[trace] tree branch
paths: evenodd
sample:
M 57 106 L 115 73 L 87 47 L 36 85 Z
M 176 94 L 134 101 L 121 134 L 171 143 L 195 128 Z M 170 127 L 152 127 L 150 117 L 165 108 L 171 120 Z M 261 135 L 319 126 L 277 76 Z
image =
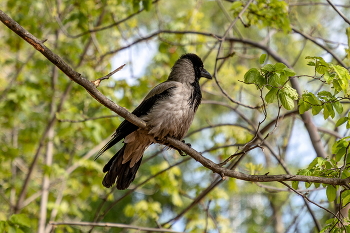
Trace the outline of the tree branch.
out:
M 292 30 L 297 33 L 304 37 L 305 38 L 309 40 L 326 51 L 333 56 L 333 57 L 339 64 L 345 68 L 347 68 L 346 64 L 339 58 L 337 57 L 335 53 L 332 52 L 332 51 L 322 44 L 321 44 L 316 40 L 312 37 L 311 36 L 304 33 L 294 27 L 292 27 Z
M 333 3 L 329 0 L 327 0 L 327 1 L 338 14 L 340 16 L 344 19 L 344 21 L 350 25 L 350 20 L 343 15 L 342 12 L 339 11 Z
M 163 228 L 155 228 L 143 227 L 132 225 L 123 224 L 113 223 L 104 223 L 84 222 L 50 222 L 49 224 L 56 226 L 61 225 L 67 225 L 86 226 L 91 226 L 108 227 L 115 228 L 134 229 L 139 231 L 152 232 L 164 232 L 179 233 L 183 233 L 185 232 L 181 232 L 167 229 Z

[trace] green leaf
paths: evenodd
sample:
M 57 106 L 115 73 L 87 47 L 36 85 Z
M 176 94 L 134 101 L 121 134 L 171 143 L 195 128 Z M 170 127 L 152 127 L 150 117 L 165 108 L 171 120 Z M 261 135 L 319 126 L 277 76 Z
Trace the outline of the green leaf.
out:
M 17 233 L 17 230 L 18 228 L 14 226 L 9 225 L 7 228 L 8 231 L 5 233 Z
M 264 87 L 262 86 L 266 85 L 266 78 L 259 73 L 259 74 L 255 81 L 255 84 L 258 85 L 259 88 Z
M 324 108 L 321 106 L 314 105 L 313 107 L 312 105 L 312 114 L 315 115 L 319 114 L 319 112 Z
M 271 90 L 266 94 L 265 99 L 267 103 L 272 103 L 277 100 L 277 94 L 279 90 L 278 88 L 271 88 Z
M 317 95 L 322 98 L 332 98 L 333 96 L 330 92 L 326 91 L 320 91 Z
M 252 69 L 248 70 L 244 76 L 244 82 L 247 83 L 254 83 L 255 85 L 255 82 L 258 78 L 260 74 L 259 70 L 255 68 L 250 68 Z
M 329 68 L 328 62 L 327 64 L 322 57 L 318 57 L 316 61 L 316 71 L 321 74 L 324 74 Z
M 281 84 L 280 76 L 277 74 L 275 73 L 271 75 L 268 79 L 268 85 L 271 87 L 280 87 L 283 83 Z
M 305 59 L 316 59 L 321 57 L 310 56 L 306 56 Z
M 262 54 L 259 59 L 259 63 L 262 64 L 265 62 L 267 55 L 266 54 Z
M 330 75 L 331 74 L 327 71 L 326 71 L 323 77 L 324 77 L 325 81 L 329 84 L 330 84 L 334 77 Z
M 309 66 L 315 66 L 316 65 L 315 62 L 313 62 L 311 61 L 306 64 Z
M 341 117 L 336 123 L 335 127 L 338 127 L 348 121 L 348 117 Z
M 350 75 L 348 70 L 343 67 L 339 66 L 340 65 L 335 65 L 331 64 L 331 66 L 337 74 L 340 81 L 341 81 L 340 83 L 341 87 L 345 94 L 347 93 L 349 85 Z
M 323 114 L 324 116 L 325 121 L 326 120 L 326 118 L 327 120 L 330 115 L 330 113 L 327 108 L 324 108 Z
M 183 202 L 178 192 L 174 192 L 172 195 L 172 203 L 176 206 L 181 207 L 183 204 Z
M 296 190 L 298 189 L 299 181 L 292 181 L 292 188 Z
M 335 155 L 335 161 L 338 162 L 342 159 L 346 152 L 346 148 L 344 147 L 343 147 L 339 149 Z
M 324 119 L 326 119 L 330 116 L 332 118 L 336 117 L 335 116 L 335 112 L 333 108 L 333 105 L 330 103 L 326 103 L 324 109 Z
M 283 88 L 283 92 L 291 98 L 291 99 L 296 100 L 297 100 L 299 96 L 298 95 L 297 91 L 293 88 L 287 85 Z
M 9 221 L 13 222 L 11 223 L 17 224 L 21 226 L 30 227 L 31 225 L 31 221 L 29 217 L 26 216 L 28 215 L 22 214 L 12 214 L 14 215 L 10 216 Z
M 336 110 L 338 114 L 341 114 L 343 111 L 343 105 L 339 102 L 341 101 L 337 101 L 333 103 L 333 106 Z
M 307 99 L 307 101 L 312 105 L 320 105 L 323 103 L 312 93 L 307 93 L 302 95 Z
M 299 105 L 301 105 L 299 112 L 301 112 L 301 114 L 308 110 L 311 106 L 313 115 L 316 115 L 324 108 L 320 105 L 322 105 L 322 102 L 312 93 L 304 93 L 299 101 Z
M 309 175 L 310 171 L 309 169 L 300 169 L 297 174 L 300 175 L 304 175 L 305 176 Z
M 288 86 L 286 86 L 279 92 L 278 96 L 280 100 L 282 105 L 285 109 L 290 110 L 294 108 L 294 99 L 295 101 L 298 97 L 298 95 L 296 91 L 292 88 Z
M 299 114 L 302 114 L 309 110 L 311 107 L 312 106 L 308 103 L 302 100 L 300 100 L 298 104 L 299 106 Z
M 332 185 L 328 185 L 326 189 L 326 191 L 327 197 L 329 202 L 333 202 L 336 198 L 336 191 L 337 191 L 336 187 L 335 187 Z
M 275 70 L 275 66 L 271 64 L 266 64 L 265 66 L 260 69 L 270 72 L 276 71 Z
M 342 86 L 341 88 L 340 80 L 338 79 L 333 79 L 333 86 L 335 93 L 336 94 L 342 91 Z
M 326 71 L 327 73 L 328 67 L 329 66 L 322 63 L 318 63 L 316 66 L 316 71 L 321 74 L 324 74 Z
M 289 77 L 290 76 L 294 76 L 295 74 L 296 73 L 292 70 L 288 68 L 284 68 L 283 71 L 285 74 L 286 75 Z
M 344 191 L 343 191 L 341 195 L 342 199 L 342 204 L 343 206 L 347 205 L 350 201 L 350 190 L 346 190 Z
M 325 160 L 326 159 L 319 157 L 317 157 L 309 164 L 308 169 L 310 170 L 316 166 L 316 165 L 321 166 L 324 164 Z
M 152 0 L 142 0 L 143 7 L 144 7 L 146 11 L 149 11 L 151 7 L 152 3 Z
M 284 64 L 282 63 L 276 63 L 275 66 L 276 71 L 281 71 L 285 69 L 286 68 L 288 67 Z
M 6 221 L 0 221 L 0 232 L 5 232 L 5 230 L 7 223 Z
M 133 0 L 133 10 L 135 11 L 139 11 L 140 9 L 140 0 Z
M 288 110 L 292 110 L 294 107 L 294 100 L 287 95 L 281 91 L 280 91 L 278 96 L 280 100 L 283 107 Z
M 233 2 L 231 6 L 231 10 L 233 10 L 237 8 L 241 8 L 243 5 L 244 4 L 240 1 L 237 1 Z

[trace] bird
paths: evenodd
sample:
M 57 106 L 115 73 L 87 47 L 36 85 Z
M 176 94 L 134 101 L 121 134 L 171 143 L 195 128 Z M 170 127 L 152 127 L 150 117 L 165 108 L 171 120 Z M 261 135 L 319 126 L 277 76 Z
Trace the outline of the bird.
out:
M 171 137 L 180 140 L 182 140 L 190 127 L 202 98 L 201 89 L 199 83 L 200 78 L 212 79 L 212 75 L 206 70 L 200 57 L 192 53 L 185 53 L 177 60 L 172 68 L 167 80 L 154 87 L 146 96 L 141 103 L 132 113 L 147 123 L 146 129 L 142 129 L 126 120 L 123 121 L 112 135 L 110 140 L 97 154 L 97 158 L 121 140 L 124 139 L 122 148 L 115 154 L 103 168 L 105 175 L 102 184 L 107 188 L 111 187 L 116 183 L 117 190 L 122 190 L 127 189 L 135 178 L 137 172 L 140 166 L 144 152 L 150 145 L 166 137 Z

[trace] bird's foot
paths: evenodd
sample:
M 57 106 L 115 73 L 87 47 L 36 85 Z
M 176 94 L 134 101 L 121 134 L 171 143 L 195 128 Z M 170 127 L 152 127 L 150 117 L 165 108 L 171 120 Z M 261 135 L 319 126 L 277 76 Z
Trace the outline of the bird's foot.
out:
M 181 156 L 186 156 L 187 154 L 181 150 L 180 149 L 176 149 L 179 153 Z M 190 143 L 186 143 L 185 140 L 180 141 L 184 143 L 189 147 L 191 147 L 191 144 Z
M 186 156 L 187 154 L 181 150 L 180 149 L 176 149 L 180 155 L 181 156 Z
M 182 140 L 182 142 L 186 144 L 188 146 L 192 148 L 191 144 L 190 143 L 186 143 L 185 140 Z

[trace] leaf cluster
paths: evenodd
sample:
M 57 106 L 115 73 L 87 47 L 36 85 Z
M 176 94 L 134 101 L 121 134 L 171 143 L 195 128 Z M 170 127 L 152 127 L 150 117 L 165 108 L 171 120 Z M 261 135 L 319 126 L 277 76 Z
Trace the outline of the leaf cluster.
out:
M 248 24 L 247 26 L 256 25 L 261 28 L 270 27 L 283 30 L 286 33 L 291 30 L 287 7 L 288 9 L 288 4 L 284 1 L 276 0 L 257 0 L 252 3 L 248 6 L 246 17 Z M 237 17 L 242 10 L 244 6 L 242 1 L 236 1 L 232 3 L 231 8 L 234 17 Z M 249 1 L 245 1 L 246 4 Z
M 290 110 L 294 108 L 294 100 L 298 100 L 298 95 L 295 89 L 288 85 L 289 78 L 295 75 L 295 72 L 288 68 L 285 64 L 281 63 L 274 64 L 265 64 L 261 69 L 254 68 L 250 68 L 244 76 L 244 82 L 247 84 L 254 84 L 262 91 L 265 87 L 268 91 L 265 95 L 265 100 L 267 103 L 280 102 L 285 109 Z M 266 58 L 266 54 L 262 54 L 260 58 L 260 63 L 263 64 Z
M 7 232 L 12 233 L 10 232 L 19 233 L 31 233 L 35 232 L 32 229 L 33 225 L 33 221 L 25 214 L 13 214 L 5 221 L 0 221 L 0 232 Z
M 312 108 L 312 114 L 315 115 L 319 114 L 322 109 L 323 111 L 324 120 L 329 117 L 334 118 L 336 112 L 340 115 L 343 111 L 343 106 L 340 102 L 341 100 L 350 98 L 349 97 L 350 72 L 343 67 L 329 63 L 325 62 L 322 57 L 306 57 L 306 59 L 311 59 L 312 61 L 308 62 L 308 65 L 314 67 L 316 73 L 322 76 L 317 79 L 322 81 L 333 89 L 333 93 L 329 91 L 323 90 L 319 92 L 315 95 L 309 92 L 305 92 L 301 97 L 298 102 L 299 106 L 299 113 L 302 114 Z M 337 121 L 336 125 L 337 127 L 347 122 L 347 128 L 350 128 L 350 122 L 348 117 L 342 117 Z

